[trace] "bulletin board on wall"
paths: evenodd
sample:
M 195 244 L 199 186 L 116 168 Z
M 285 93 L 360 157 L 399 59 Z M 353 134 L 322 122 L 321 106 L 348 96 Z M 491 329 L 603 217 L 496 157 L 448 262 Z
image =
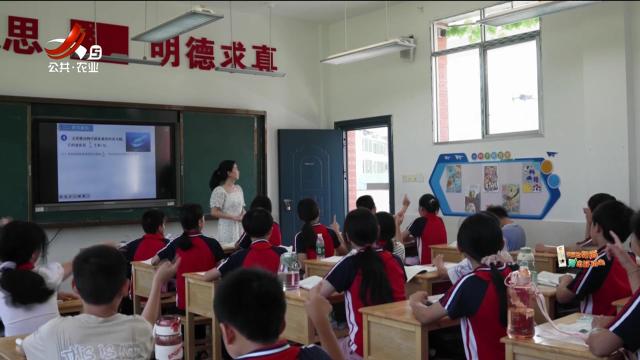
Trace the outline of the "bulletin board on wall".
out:
M 442 214 L 449 216 L 467 216 L 483 210 L 492 205 L 503 206 L 512 218 L 531 219 L 543 219 L 560 198 L 560 177 L 554 171 L 553 160 L 542 157 L 520 158 L 511 159 L 511 152 L 472 153 L 470 159 L 463 153 L 441 154 L 432 172 L 429 182 L 434 194 L 439 199 Z

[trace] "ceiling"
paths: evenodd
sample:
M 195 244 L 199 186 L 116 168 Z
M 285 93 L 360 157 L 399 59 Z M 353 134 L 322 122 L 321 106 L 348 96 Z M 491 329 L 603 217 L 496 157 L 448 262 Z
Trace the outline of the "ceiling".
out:
M 266 14 L 268 5 L 273 4 L 272 15 L 286 17 L 306 21 L 318 23 L 332 23 L 344 19 L 344 13 L 345 1 L 273 1 L 269 2 L 265 1 L 232 1 L 232 10 L 243 12 L 252 12 Z M 352 17 L 385 8 L 385 1 L 347 1 L 347 16 Z M 228 2 L 222 1 L 200 1 L 196 4 L 201 4 L 206 7 L 219 8 L 228 8 Z

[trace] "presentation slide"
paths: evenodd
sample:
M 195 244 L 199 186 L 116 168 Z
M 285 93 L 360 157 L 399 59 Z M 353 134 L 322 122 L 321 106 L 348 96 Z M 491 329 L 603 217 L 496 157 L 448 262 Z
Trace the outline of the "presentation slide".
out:
M 57 124 L 57 133 L 58 202 L 152 199 L 157 197 L 155 126 L 89 124 Z

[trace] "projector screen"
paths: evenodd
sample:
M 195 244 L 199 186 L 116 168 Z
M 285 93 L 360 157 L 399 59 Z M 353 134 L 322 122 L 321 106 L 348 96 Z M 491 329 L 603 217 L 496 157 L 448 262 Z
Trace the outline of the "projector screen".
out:
M 34 192 L 36 204 L 65 204 L 172 199 L 176 199 L 176 181 L 174 143 L 174 124 L 64 122 L 63 121 L 37 121 L 35 128 L 35 157 Z

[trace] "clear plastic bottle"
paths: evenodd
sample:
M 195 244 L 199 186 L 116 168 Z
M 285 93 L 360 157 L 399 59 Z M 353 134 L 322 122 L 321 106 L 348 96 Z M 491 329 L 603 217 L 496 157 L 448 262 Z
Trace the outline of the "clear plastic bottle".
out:
M 535 265 L 535 255 L 530 247 L 522 247 L 519 252 L 517 256 L 517 262 L 520 268 L 526 268 L 529 270 L 533 283 L 537 283 L 537 273 Z
M 325 257 L 325 248 L 324 239 L 322 235 L 321 234 L 317 234 L 316 247 L 316 251 L 317 259 L 324 259 Z
M 535 333 L 535 308 L 536 304 L 534 288 L 532 281 L 531 274 L 528 268 L 524 267 L 512 273 L 507 280 L 508 312 L 508 318 L 507 333 L 510 338 L 521 339 L 528 339 L 533 337 Z
M 173 315 L 168 315 L 166 316 L 161 316 L 156 322 L 154 329 L 155 355 L 155 360 L 178 360 L 183 359 L 183 343 L 181 329 L 181 321 L 180 317 Z
M 299 288 L 300 272 L 301 266 L 297 259 L 297 254 L 288 252 L 281 255 L 280 260 L 280 264 L 278 272 L 278 278 L 282 284 L 283 288 L 283 291 L 296 290 Z

